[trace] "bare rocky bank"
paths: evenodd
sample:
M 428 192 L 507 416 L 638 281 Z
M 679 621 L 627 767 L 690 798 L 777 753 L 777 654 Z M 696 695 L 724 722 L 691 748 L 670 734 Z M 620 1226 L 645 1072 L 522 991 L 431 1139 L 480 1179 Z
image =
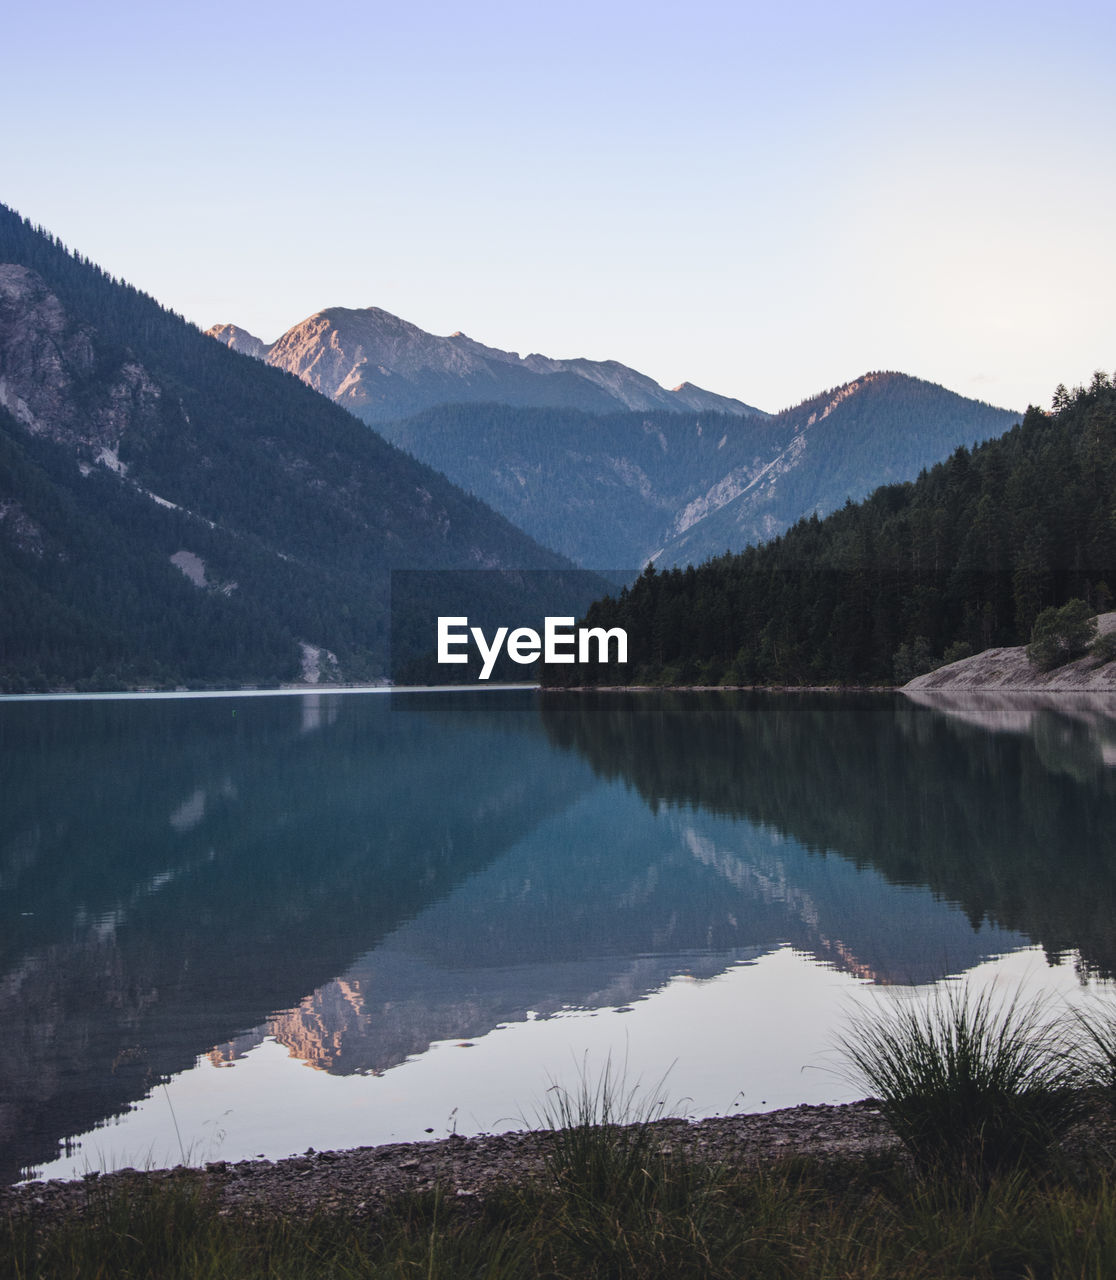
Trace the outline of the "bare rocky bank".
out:
M 903 687 L 904 692 L 960 691 L 1099 692 L 1116 692 L 1116 661 L 1102 663 L 1088 655 L 1047 672 L 1038 671 L 1027 659 L 1025 646 L 990 649 L 971 657 L 965 658 L 913 679 Z M 1116 611 L 1098 615 L 1098 635 L 1116 631 Z
M 217 1197 L 222 1210 L 266 1215 L 341 1211 L 354 1216 L 373 1215 L 397 1197 L 441 1187 L 447 1195 L 466 1201 L 498 1188 L 544 1177 L 554 1133 L 542 1130 L 325 1152 L 308 1151 L 304 1155 L 276 1161 L 213 1162 L 201 1168 L 143 1172 L 128 1170 L 71 1181 L 32 1182 L 0 1189 L 0 1214 L 29 1213 L 43 1220 L 82 1210 L 109 1191 L 186 1182 L 201 1186 Z M 794 1154 L 838 1158 L 869 1156 L 898 1149 L 896 1140 L 875 1104 L 867 1101 L 838 1106 L 800 1106 L 775 1112 L 701 1120 L 665 1119 L 653 1123 L 663 1153 L 688 1155 L 703 1161 L 753 1167 Z

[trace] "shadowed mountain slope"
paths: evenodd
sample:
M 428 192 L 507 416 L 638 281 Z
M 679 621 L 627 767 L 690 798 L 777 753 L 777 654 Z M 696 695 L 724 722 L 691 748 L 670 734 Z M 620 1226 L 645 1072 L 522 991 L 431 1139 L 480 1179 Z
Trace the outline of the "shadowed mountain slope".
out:
M 377 429 L 413 455 L 439 469 L 533 535 L 589 568 L 685 565 L 772 539 L 804 516 L 827 513 L 885 483 L 911 479 L 958 447 L 1002 434 L 1018 421 L 1018 415 L 964 398 L 934 384 L 896 373 L 875 373 L 826 392 L 770 419 L 721 413 L 632 412 L 602 415 L 572 410 L 518 408 L 506 405 L 443 405 Z
M 407 456 L 296 379 L 224 349 L 184 321 L 0 205 L 0 596 L 0 690 L 80 683 L 102 688 L 134 683 L 270 683 L 301 678 L 374 679 L 386 670 L 389 576 L 392 569 L 563 568 L 565 562 L 426 466 Z M 510 582 L 503 605 L 514 609 L 521 589 Z

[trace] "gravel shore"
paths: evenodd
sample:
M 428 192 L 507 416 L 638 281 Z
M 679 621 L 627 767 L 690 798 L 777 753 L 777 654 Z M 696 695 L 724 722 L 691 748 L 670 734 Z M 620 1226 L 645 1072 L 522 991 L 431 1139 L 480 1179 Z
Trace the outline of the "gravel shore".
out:
M 199 1182 L 217 1197 L 223 1211 L 278 1215 L 339 1210 L 355 1216 L 371 1215 L 397 1196 L 438 1186 L 457 1198 L 477 1197 L 502 1184 L 515 1184 L 544 1175 L 546 1150 L 554 1135 L 547 1131 L 531 1131 L 315 1153 L 275 1161 L 215 1162 L 200 1168 L 143 1172 L 127 1170 L 70 1181 L 33 1182 L 0 1189 L 0 1214 L 29 1213 L 42 1220 L 82 1210 L 94 1192 L 99 1199 L 109 1189 L 155 1185 L 173 1180 Z M 873 1102 L 861 1102 L 840 1106 L 802 1106 L 774 1112 L 702 1120 L 664 1119 L 653 1123 L 664 1152 L 686 1153 L 708 1162 L 754 1166 L 793 1154 L 836 1157 L 863 1156 L 895 1150 L 897 1143 Z

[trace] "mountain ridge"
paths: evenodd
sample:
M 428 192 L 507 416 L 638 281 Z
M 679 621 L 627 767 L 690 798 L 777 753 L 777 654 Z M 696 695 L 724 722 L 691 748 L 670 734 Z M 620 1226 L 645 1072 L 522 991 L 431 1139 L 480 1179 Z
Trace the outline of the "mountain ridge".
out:
M 818 393 L 771 417 L 772 435 L 782 433 L 786 443 L 758 472 L 739 478 L 746 483 L 734 485 L 727 476 L 717 483 L 705 510 L 690 518 L 682 511 L 660 550 L 652 558 L 660 565 L 700 563 L 728 550 L 738 551 L 782 534 L 803 516 L 828 514 L 848 500 L 859 501 L 880 485 L 910 480 L 960 446 L 969 446 L 1000 435 L 1018 422 L 1022 415 L 959 395 L 939 385 L 898 371 L 876 370 Z
M 656 572 L 651 565 L 630 589 L 595 602 L 586 625 L 629 628 L 642 639 L 629 646 L 629 671 L 614 667 L 606 673 L 612 684 L 904 685 L 914 676 L 979 652 L 995 667 L 1006 649 L 1026 644 L 1044 610 L 1081 599 L 1096 613 L 1109 613 L 1116 574 L 1116 382 L 1098 371 L 1089 388 L 1057 389 L 1051 413 L 1032 406 L 1012 431 L 971 448 L 961 447 L 913 481 L 883 484 L 859 503 L 848 502 L 824 518 L 804 517 L 773 541 L 707 560 L 695 569 Z M 596 683 L 575 668 L 544 671 L 543 683 Z
M 459 331 L 442 338 L 380 308 L 329 307 L 312 314 L 268 344 L 235 324 L 219 323 L 206 330 L 207 335 L 239 351 L 291 372 L 372 425 L 443 403 L 493 401 L 529 407 L 575 408 L 593 412 L 664 409 L 726 412 L 765 418 L 764 412 L 734 398 L 707 391 L 687 381 L 668 391 L 648 376 L 614 360 L 558 359 L 535 352 L 526 356 L 482 343 Z
M 234 325 L 216 325 L 206 332 L 225 345 L 284 369 L 345 408 L 392 441 L 474 494 L 537 539 L 590 568 L 634 570 L 651 561 L 663 567 L 702 561 L 777 537 L 803 516 L 827 514 L 847 500 L 859 500 L 881 484 L 913 479 L 959 446 L 975 444 L 1008 430 L 1020 416 L 897 371 L 870 371 L 772 415 L 684 382 L 671 392 L 617 361 L 559 360 L 535 352 L 525 356 L 486 345 L 460 331 L 441 338 L 377 307 L 319 310 L 269 345 Z M 715 430 L 715 448 L 702 436 Z
M 874 372 L 811 397 L 801 405 L 766 418 L 710 413 L 632 412 L 597 415 L 584 411 L 522 408 L 505 405 L 443 405 L 377 427 L 387 438 L 454 479 L 538 539 L 588 568 L 613 568 L 694 563 L 776 537 L 805 515 L 824 514 L 884 483 L 911 479 L 958 447 L 1001 434 L 1018 421 L 1018 414 L 966 399 L 926 381 L 891 372 Z

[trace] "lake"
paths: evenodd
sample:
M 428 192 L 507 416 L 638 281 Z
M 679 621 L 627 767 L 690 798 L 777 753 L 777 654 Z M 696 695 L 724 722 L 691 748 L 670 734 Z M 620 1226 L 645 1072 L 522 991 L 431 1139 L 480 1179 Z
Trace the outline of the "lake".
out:
M 496 690 L 0 700 L 0 1178 L 77 1176 L 87 1171 L 252 1157 L 524 1127 L 536 1122 L 551 1089 L 619 1073 L 641 1102 L 660 1095 L 673 1113 L 704 1116 L 858 1097 L 833 1043 L 858 1008 L 911 997 L 944 980 L 1048 993 L 1054 1007 L 1111 996 L 1116 953 L 1116 702 L 1084 695 L 944 695 L 672 692 L 572 694 Z

